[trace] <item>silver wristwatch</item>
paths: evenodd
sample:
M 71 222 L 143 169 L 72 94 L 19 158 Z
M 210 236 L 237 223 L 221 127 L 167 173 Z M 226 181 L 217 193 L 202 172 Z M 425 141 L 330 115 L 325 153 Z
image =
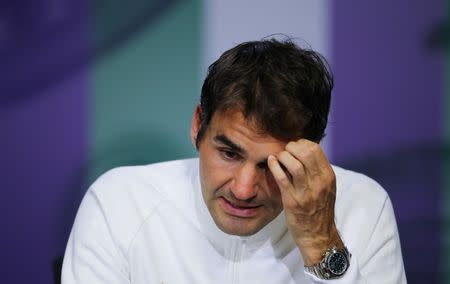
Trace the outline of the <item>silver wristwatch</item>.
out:
M 348 269 L 350 265 L 350 261 L 351 255 L 345 246 L 341 249 L 337 249 L 335 246 L 329 249 L 322 255 L 324 256 L 320 263 L 312 266 L 305 266 L 305 270 L 321 279 L 334 279 L 343 276 Z

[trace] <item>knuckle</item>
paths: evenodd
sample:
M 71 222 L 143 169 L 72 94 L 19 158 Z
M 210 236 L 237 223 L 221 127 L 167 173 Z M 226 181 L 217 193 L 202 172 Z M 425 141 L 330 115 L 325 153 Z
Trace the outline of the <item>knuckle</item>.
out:
M 321 149 L 320 144 L 313 142 L 311 142 L 310 145 L 311 148 L 316 150 L 320 150 Z
M 294 173 L 298 173 L 302 171 L 303 167 L 301 163 L 297 161 L 296 160 L 293 164 L 292 162 L 291 168 Z
M 309 148 L 305 150 L 300 153 L 299 154 L 300 158 L 307 160 L 312 158 L 314 154 Z
M 290 185 L 290 181 L 287 176 L 280 176 L 278 180 L 281 186 L 284 187 L 288 187 Z
M 289 141 L 285 147 L 286 149 L 290 151 L 294 150 L 295 147 L 296 149 L 297 142 L 290 141 L 290 143 Z
M 278 159 L 283 159 L 288 153 L 286 151 L 282 151 L 278 153 L 277 156 Z
M 303 168 L 301 164 L 297 163 L 293 168 L 294 174 L 300 177 L 303 176 L 304 172 Z
M 313 154 L 318 153 L 322 150 L 321 149 L 319 145 L 319 144 L 314 143 L 310 145 L 309 148 L 309 152 Z

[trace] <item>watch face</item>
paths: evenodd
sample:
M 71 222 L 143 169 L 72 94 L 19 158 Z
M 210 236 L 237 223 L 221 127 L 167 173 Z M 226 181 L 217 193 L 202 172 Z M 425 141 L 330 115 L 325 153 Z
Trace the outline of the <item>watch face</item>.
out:
M 332 273 L 335 275 L 342 275 L 347 270 L 348 266 L 348 262 L 346 257 L 343 253 L 339 252 L 335 252 L 329 256 L 327 263 L 330 271 Z

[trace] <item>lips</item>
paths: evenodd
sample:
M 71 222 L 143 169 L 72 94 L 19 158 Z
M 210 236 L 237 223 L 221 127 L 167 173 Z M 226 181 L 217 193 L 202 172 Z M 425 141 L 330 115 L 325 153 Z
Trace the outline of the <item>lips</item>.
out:
M 220 198 L 219 199 L 219 203 L 223 210 L 228 214 L 236 217 L 245 218 L 249 218 L 253 217 L 257 215 L 262 206 L 263 205 L 252 206 L 244 205 L 246 204 L 233 203 L 222 197 Z

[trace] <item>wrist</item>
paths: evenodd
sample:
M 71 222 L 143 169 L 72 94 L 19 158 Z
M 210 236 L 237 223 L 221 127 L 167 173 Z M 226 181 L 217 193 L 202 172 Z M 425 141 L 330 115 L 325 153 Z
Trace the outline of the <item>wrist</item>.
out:
M 327 236 L 323 237 L 317 237 L 309 239 L 301 239 L 296 242 L 301 252 L 304 262 L 304 266 L 312 266 L 318 264 L 323 258 L 325 252 L 329 249 L 333 247 L 340 249 L 344 248 L 344 244 L 336 228 Z
M 316 276 L 321 279 L 326 279 L 324 280 L 339 278 L 343 276 L 347 271 L 350 265 L 351 254 L 345 246 L 341 249 L 337 249 L 336 247 L 329 248 L 324 254 L 323 258 L 320 263 L 312 266 L 305 266 L 305 271 Z

